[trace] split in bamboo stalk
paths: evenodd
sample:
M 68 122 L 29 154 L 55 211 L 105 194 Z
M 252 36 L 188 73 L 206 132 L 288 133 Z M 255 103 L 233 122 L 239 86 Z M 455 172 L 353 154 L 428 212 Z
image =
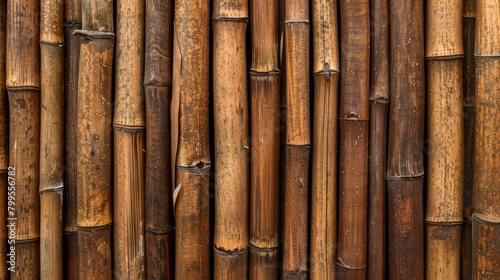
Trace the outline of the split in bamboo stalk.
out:
M 337 232 L 337 158 L 338 102 L 339 60 L 337 19 L 337 1 L 314 0 L 312 4 L 313 12 L 313 65 L 315 96 L 314 100 L 313 125 L 312 176 L 310 252 L 310 273 L 311 279 L 335 279 L 336 240 Z
M 370 14 L 369 1 L 365 0 L 347 1 L 341 0 L 340 5 L 341 35 L 341 47 L 342 51 L 341 60 L 340 102 L 339 121 L 340 128 L 339 197 L 338 246 L 336 265 L 337 269 L 336 273 L 339 279 L 366 279 L 367 253 L 368 168 L 369 121 L 370 91 Z
M 147 279 L 174 279 L 174 231 L 175 227 L 173 213 L 171 166 L 170 137 L 170 103 L 172 92 L 173 20 L 173 0 L 164 1 L 154 0 L 147 0 L 145 6 L 146 16 L 145 27 L 145 56 L 144 85 L 146 105 L 146 154 L 145 215 Z
M 222 0 L 215 0 L 212 17 L 213 27 L 213 63 L 215 151 L 215 211 L 214 256 L 214 279 L 246 279 L 247 275 L 248 243 L 248 201 L 249 179 L 249 136 L 248 117 L 249 113 L 246 70 L 246 30 L 248 18 L 248 0 L 233 0 L 230 6 Z
M 9 141 L 10 145 L 9 166 L 15 169 L 15 210 L 7 218 L 16 218 L 15 251 L 16 258 L 15 272 L 11 273 L 11 279 L 38 279 L 40 275 L 40 257 L 39 239 L 40 235 L 39 188 L 39 162 L 40 154 L 39 150 L 40 130 L 40 86 L 39 15 L 39 2 L 32 0 L 16 0 L 7 2 L 6 71 L 6 87 L 8 91 L 10 122 Z
M 476 61 L 476 109 L 474 183 L 474 212 L 472 216 L 473 258 L 472 279 L 500 279 L 500 273 L 500 156 L 500 149 L 498 142 L 500 135 L 500 80 L 500 0 L 477 0 L 476 5 L 475 55 Z
M 461 227 L 463 219 L 463 174 L 464 170 L 463 157 L 463 94 L 462 73 L 463 57 L 462 0 L 437 1 L 433 0 L 426 4 L 426 43 L 428 106 L 428 138 L 429 142 L 426 217 L 426 279 L 460 279 L 460 271 Z
M 423 181 L 424 177 L 423 156 L 424 123 L 425 115 L 424 34 L 423 0 L 405 0 L 396 2 L 390 1 L 390 25 L 398 28 L 390 28 L 390 59 L 391 63 L 389 129 L 388 141 L 387 186 L 389 258 L 389 279 L 424 279 L 424 222 L 423 199 Z
M 9 119 L 8 112 L 8 98 L 5 86 L 6 78 L 5 70 L 6 46 L 5 42 L 6 36 L 6 1 L 2 1 L 0 4 L 0 228 L 5 229 L 7 228 L 7 196 L 9 188 L 13 189 L 9 184 L 8 180 L 9 154 L 9 132 L 8 123 Z M 0 280 L 8 280 L 9 272 L 8 268 L 9 266 L 7 257 L 8 247 L 7 243 L 8 231 L 3 229 L 0 233 L 0 252 L 5 252 L 0 255 Z
M 175 165 L 175 178 L 174 209 L 176 225 L 175 236 L 175 279 L 208 279 L 210 275 L 210 225 L 209 188 L 210 164 L 208 120 L 209 92 L 209 2 L 197 0 L 180 0 L 175 3 L 173 81 L 171 113 L 172 123 L 172 159 Z

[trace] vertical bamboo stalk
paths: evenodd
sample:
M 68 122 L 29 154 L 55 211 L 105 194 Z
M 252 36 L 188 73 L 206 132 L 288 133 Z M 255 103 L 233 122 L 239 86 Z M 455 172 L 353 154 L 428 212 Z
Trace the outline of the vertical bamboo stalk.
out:
M 7 228 L 7 210 L 8 178 L 9 154 L 9 132 L 8 123 L 9 119 L 8 110 L 8 98 L 5 86 L 6 78 L 5 68 L 6 48 L 5 40 L 6 38 L 6 1 L 2 1 L 0 4 L 0 228 L 5 229 Z M 0 252 L 4 252 L 0 256 L 0 279 L 3 280 L 8 279 L 8 265 L 7 261 L 11 261 L 7 257 L 8 243 L 7 239 L 8 235 L 6 230 L 2 230 L 0 233 Z
M 145 215 L 147 279 L 174 279 L 174 231 L 175 227 L 173 213 L 171 166 L 170 137 L 170 103 L 172 92 L 173 22 L 173 1 L 148 0 L 145 6 L 146 15 L 145 28 L 145 55 L 144 86 L 146 102 L 146 154 Z
M 386 198 L 387 200 L 386 181 L 387 159 L 387 118 L 389 98 L 389 86 L 390 82 L 389 65 L 389 2 L 386 0 L 377 0 L 371 2 L 371 60 L 370 117 L 369 160 L 369 172 L 368 221 L 368 246 L 367 251 L 368 279 L 386 279 L 387 252 L 386 248 L 387 222 L 386 220 L 387 210 Z
M 336 240 L 337 234 L 337 152 L 338 88 L 340 66 L 339 65 L 337 1 L 314 0 L 312 4 L 313 26 L 313 63 L 314 85 L 313 139 L 312 160 L 311 213 L 310 262 L 310 273 L 311 279 L 335 279 Z
M 10 212 L 8 218 L 15 218 L 9 222 L 15 222 L 15 249 L 16 259 L 15 272 L 11 273 L 11 279 L 38 279 L 40 275 L 39 242 L 40 232 L 39 193 L 39 171 L 40 107 L 40 81 L 39 22 L 39 2 L 32 0 L 9 0 L 7 4 L 6 87 L 8 91 L 10 120 L 9 142 L 10 146 L 9 165 L 15 169 L 15 210 L 12 216 Z
M 390 28 L 390 50 L 391 66 L 390 95 L 390 110 L 388 144 L 388 165 L 387 172 L 388 190 L 389 268 L 389 278 L 394 279 L 424 279 L 424 236 L 423 181 L 424 176 L 423 161 L 423 144 L 425 109 L 424 42 L 423 0 L 405 0 L 396 2 L 390 1 L 390 26 L 400 28 Z
M 40 266 L 42 279 L 63 279 L 63 241 L 62 237 L 63 227 L 63 203 L 64 175 L 63 171 L 64 161 L 64 24 L 63 0 L 41 0 L 40 40 L 41 70 L 41 122 L 40 127 L 41 131 L 40 138 L 40 184 L 39 188 L 40 196 Z
M 476 69 L 476 125 L 474 177 L 474 212 L 472 216 L 473 256 L 473 266 L 472 271 L 474 279 L 500 279 L 500 172 L 500 149 L 497 142 L 500 137 L 500 79 L 500 0 L 477 0 L 476 5 L 476 33 L 475 47 Z
M 249 154 L 248 97 L 246 71 L 246 30 L 248 19 L 248 2 L 244 0 L 236 0 L 228 2 L 217 0 L 214 4 L 212 17 L 213 35 L 213 63 L 215 150 L 215 208 L 214 259 L 214 279 L 246 279 L 247 275 L 248 235 L 248 200 L 249 178 Z
M 426 46 L 428 97 L 427 109 L 428 137 L 429 142 L 426 217 L 426 279 L 460 279 L 460 261 L 461 227 L 463 216 L 463 150 L 464 146 L 463 137 L 463 96 L 462 73 L 463 57 L 462 0 L 449 0 L 447 1 L 429 1 L 426 6 Z
M 370 89 L 370 18 L 369 1 L 363 0 L 340 2 L 341 38 L 341 55 L 340 110 L 339 114 L 340 134 L 339 207 L 337 264 L 337 276 L 341 279 L 361 279 L 366 277 L 367 251 L 368 170 L 369 121 Z
M 209 65 L 209 2 L 196 0 L 181 0 L 175 3 L 174 32 L 173 89 L 171 110 L 172 126 L 172 154 L 175 165 L 175 184 L 174 205 L 176 225 L 175 238 L 176 245 L 175 256 L 175 279 L 208 279 L 210 275 L 210 227 L 209 186 L 210 162 L 208 125 L 209 85 L 209 77 L 208 73 Z

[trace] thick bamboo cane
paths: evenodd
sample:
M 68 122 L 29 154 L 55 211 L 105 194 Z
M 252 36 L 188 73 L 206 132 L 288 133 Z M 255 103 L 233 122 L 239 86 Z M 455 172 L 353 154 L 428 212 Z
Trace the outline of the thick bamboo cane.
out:
M 11 279 L 38 279 L 40 275 L 39 242 L 40 232 L 39 193 L 39 165 L 40 109 L 40 94 L 39 9 L 39 1 L 25 0 L 14 1 L 7 1 L 6 70 L 6 87 L 8 91 L 10 120 L 10 142 L 9 166 L 15 168 L 15 188 L 14 192 L 15 208 L 8 216 L 9 224 L 15 223 L 15 272 L 11 273 Z
M 337 18 L 337 1 L 314 0 L 312 3 L 313 51 L 314 97 L 313 127 L 312 172 L 311 199 L 310 274 L 311 279 L 335 279 L 336 240 L 337 234 L 337 155 L 338 105 L 339 59 Z
M 63 279 L 63 201 L 64 179 L 64 75 L 64 17 L 63 0 L 41 0 L 40 41 L 41 69 L 41 122 L 40 127 L 41 131 L 40 138 L 40 184 L 39 188 L 40 196 L 40 264 L 42 279 Z
M 146 0 L 145 42 L 145 55 L 144 86 L 146 102 L 146 155 L 145 214 L 147 279 L 174 279 L 174 231 L 175 227 L 173 213 L 171 168 L 170 135 L 170 103 L 172 91 L 173 21 L 173 1 Z
M 215 210 L 214 257 L 214 279 L 246 279 L 247 275 L 248 243 L 248 211 L 249 177 L 249 132 L 248 119 L 249 113 L 246 68 L 246 30 L 248 19 L 248 2 L 244 0 L 235 0 L 228 5 L 226 1 L 216 0 L 214 4 L 212 17 L 213 35 L 213 74 L 215 146 Z
M 5 86 L 6 77 L 5 70 L 6 46 L 5 42 L 6 36 L 6 1 L 2 1 L 0 4 L 0 228 L 5 229 L 7 228 L 7 209 L 8 180 L 9 154 L 9 132 L 8 123 L 9 119 L 8 110 L 8 98 Z M 7 257 L 8 246 L 7 236 L 8 238 L 7 230 L 2 230 L 0 233 L 0 252 L 4 252 L 0 256 L 0 280 L 8 279 L 9 274 L 7 261 L 11 261 Z
M 423 161 L 423 144 L 425 109 L 424 40 L 423 2 L 419 0 L 390 1 L 390 26 L 399 28 L 390 28 L 390 56 L 391 60 L 390 101 L 388 147 L 388 167 L 387 172 L 388 190 L 388 204 L 389 278 L 394 279 L 424 279 L 424 222 L 423 199 L 423 180 L 424 176 Z
M 371 68 L 370 110 L 369 163 L 369 175 L 368 218 L 367 279 L 380 280 L 386 279 L 387 251 L 387 220 L 386 201 L 387 197 L 386 184 L 387 154 L 387 117 L 389 98 L 390 71 L 389 66 L 389 0 L 377 0 L 371 2 L 370 8 L 371 14 Z
M 175 3 L 174 34 L 173 86 L 171 112 L 172 124 L 172 154 L 175 165 L 175 184 L 174 205 L 176 225 L 175 238 L 175 279 L 208 279 L 210 275 L 210 231 L 209 182 L 210 171 L 209 134 L 208 126 L 209 84 L 209 2 L 197 0 L 180 0 Z
M 500 0 L 477 0 L 476 5 L 475 55 L 476 61 L 476 125 L 474 177 L 474 212 L 472 216 L 473 256 L 473 267 L 472 271 L 474 279 L 500 279 L 500 172 L 500 149 L 498 142 L 500 135 L 500 80 Z
M 339 125 L 340 123 L 339 214 L 338 229 L 337 276 L 341 279 L 360 279 L 366 277 L 367 245 L 368 164 L 370 85 L 370 26 L 369 1 L 363 0 L 340 2 L 341 38 L 341 68 Z

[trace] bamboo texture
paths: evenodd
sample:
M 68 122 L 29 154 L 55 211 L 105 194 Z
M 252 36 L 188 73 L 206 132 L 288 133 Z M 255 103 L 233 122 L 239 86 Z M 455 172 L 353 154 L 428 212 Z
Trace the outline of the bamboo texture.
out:
M 312 166 L 311 197 L 310 261 L 310 279 L 335 279 L 336 240 L 337 234 L 337 152 L 338 88 L 340 68 L 339 59 L 337 18 L 337 1 L 313 0 L 312 5 L 312 24 L 314 92 L 313 133 Z
M 280 221 L 280 80 L 278 30 L 278 0 L 259 1 L 255 0 L 251 2 L 251 19 L 252 57 L 250 73 L 251 119 L 251 140 L 250 192 L 249 265 L 249 279 L 278 279 L 279 269 Z
M 174 208 L 176 225 L 175 238 L 175 279 L 208 279 L 210 275 L 210 221 L 209 190 L 210 162 L 208 125 L 209 87 L 209 5 L 208 1 L 190 0 L 181 0 L 175 3 L 174 30 L 173 81 L 171 113 L 172 122 L 172 155 L 175 166 L 175 175 Z
M 474 181 L 474 212 L 472 216 L 473 262 L 472 275 L 474 279 L 498 279 L 500 275 L 500 200 L 498 195 L 500 191 L 500 164 L 498 160 L 500 153 L 497 143 L 500 136 L 500 129 L 498 125 L 500 121 L 500 28 L 500 0 L 477 0 L 476 5 L 475 56 L 476 66 L 476 109 Z
M 7 228 L 7 197 L 9 184 L 8 179 L 9 155 L 9 126 L 8 128 L 9 117 L 7 109 L 8 107 L 8 98 L 6 88 L 6 63 L 6 46 L 5 42 L 6 36 L 6 1 L 2 1 L 0 4 L 0 228 L 5 229 Z M 0 233 L 0 252 L 4 252 L 4 254 L 0 254 L 0 279 L 5 280 L 9 278 L 8 264 L 8 260 L 6 252 L 8 252 L 8 235 L 7 230 L 2 230 Z
M 146 152 L 145 215 L 147 279 L 174 279 L 174 233 L 175 227 L 173 213 L 171 166 L 170 137 L 170 103 L 172 95 L 173 23 L 173 1 L 147 0 L 145 6 L 145 55 L 144 86 L 146 106 Z

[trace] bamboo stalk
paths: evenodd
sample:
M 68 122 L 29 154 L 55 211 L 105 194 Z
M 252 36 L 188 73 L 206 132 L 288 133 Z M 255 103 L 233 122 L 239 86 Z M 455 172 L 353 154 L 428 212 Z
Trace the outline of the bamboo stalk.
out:
M 11 279 L 38 279 L 40 275 L 39 243 L 40 231 L 40 220 L 38 188 L 39 184 L 40 94 L 40 86 L 39 17 L 39 1 L 20 0 L 20 1 L 7 1 L 6 70 L 6 87 L 8 91 L 10 120 L 9 144 L 10 142 L 9 166 L 15 168 L 15 213 L 9 213 L 8 218 L 14 218 L 15 228 L 15 251 L 16 257 L 15 272 L 11 273 Z
M 40 38 L 41 72 L 41 98 L 40 171 L 40 184 L 39 188 L 40 196 L 40 266 L 42 279 L 63 279 L 63 241 L 62 237 L 63 227 L 63 203 L 64 175 L 63 170 L 64 160 L 64 24 L 63 0 L 42 0 L 41 5 Z
M 175 227 L 173 214 L 171 164 L 170 160 L 164 160 L 171 158 L 170 145 L 170 103 L 172 91 L 173 21 L 173 1 L 153 1 L 146 1 L 145 44 L 145 53 L 144 86 L 146 102 L 146 176 L 145 192 L 146 202 L 145 207 L 147 279 L 174 279 L 174 231 Z
M 369 163 L 369 171 L 368 222 L 367 275 L 369 279 L 386 279 L 387 251 L 387 223 L 386 219 L 387 211 L 386 171 L 387 167 L 387 116 L 389 105 L 389 87 L 390 81 L 389 58 L 389 2 L 385 0 L 371 1 L 371 30 L 372 34 L 371 45 L 371 68 L 370 110 Z
M 337 267 L 337 276 L 341 279 L 360 279 L 366 277 L 367 254 L 367 243 L 368 163 L 370 84 L 370 32 L 369 1 L 361 0 L 357 1 L 340 1 L 341 43 L 342 53 L 341 57 L 340 106 L 339 118 L 340 132 L 339 205 Z
M 7 204 L 8 184 L 9 150 L 9 130 L 8 123 L 9 119 L 8 108 L 8 98 L 6 88 L 6 64 L 6 46 L 5 42 L 6 36 L 6 1 L 2 1 L 0 4 L 0 228 L 5 229 L 7 228 Z M 5 252 L 0 255 L 0 279 L 3 280 L 8 279 L 9 275 L 8 265 L 7 261 L 10 261 L 10 257 L 7 257 L 7 252 L 11 250 L 8 245 L 8 235 L 7 230 L 2 230 L 0 233 L 0 252 Z
M 497 144 L 500 137 L 500 129 L 498 125 L 500 121 L 500 61 L 500 25 L 500 2 L 496 0 L 477 0 L 476 5 L 475 55 L 476 61 L 476 110 L 474 182 L 474 212 L 472 216 L 473 256 L 473 264 L 472 273 L 474 279 L 498 279 L 500 275 L 500 200 L 498 195 L 500 191 L 500 165 L 499 160 L 500 150 Z
M 311 210 L 310 264 L 310 279 L 335 279 L 336 240 L 337 234 L 337 151 L 338 87 L 340 66 L 339 61 L 337 18 L 337 1 L 314 0 L 312 4 L 313 12 L 313 63 L 314 85 L 313 142 L 312 161 Z
M 209 190 L 210 162 L 208 126 L 209 78 L 208 72 L 209 66 L 209 1 L 181 0 L 175 3 L 174 32 L 173 88 L 171 111 L 172 125 L 172 157 L 175 164 L 175 179 L 174 206 L 176 223 L 175 240 L 175 279 L 208 279 L 210 275 L 210 223 Z
M 388 166 L 387 170 L 388 192 L 388 207 L 389 273 L 390 279 L 424 279 L 424 234 L 423 187 L 424 170 L 423 165 L 423 143 L 425 110 L 424 71 L 424 39 L 423 2 L 419 0 L 415 1 L 390 2 L 390 26 L 399 27 L 390 29 L 390 54 L 391 64 L 389 130 L 388 141 Z
M 221 0 L 214 2 L 212 18 L 213 34 L 213 67 L 215 147 L 215 211 L 214 254 L 214 279 L 246 279 L 247 275 L 248 243 L 248 207 L 249 173 L 249 149 L 248 100 L 246 70 L 246 30 L 248 19 L 248 2 L 244 0 L 226 2 Z

